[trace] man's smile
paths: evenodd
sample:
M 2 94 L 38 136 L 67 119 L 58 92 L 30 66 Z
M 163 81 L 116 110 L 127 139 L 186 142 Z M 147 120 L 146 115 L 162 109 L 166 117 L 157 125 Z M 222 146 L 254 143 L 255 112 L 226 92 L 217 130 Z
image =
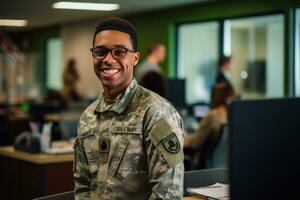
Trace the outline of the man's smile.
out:
M 117 74 L 119 74 L 117 73 L 121 71 L 121 70 L 120 68 L 104 67 L 103 66 L 100 70 L 102 76 L 106 78 L 110 78 Z

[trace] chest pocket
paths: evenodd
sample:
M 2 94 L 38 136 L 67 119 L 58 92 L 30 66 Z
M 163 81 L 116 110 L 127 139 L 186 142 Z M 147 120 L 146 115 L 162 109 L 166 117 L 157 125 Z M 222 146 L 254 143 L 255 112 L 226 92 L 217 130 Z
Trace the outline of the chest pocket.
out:
M 117 143 L 113 151 L 109 166 L 109 173 L 113 176 L 115 175 L 121 165 L 124 166 L 128 165 L 128 162 L 131 162 L 131 157 L 135 155 L 136 155 L 136 151 L 140 151 L 138 150 L 141 149 L 142 143 L 141 127 L 133 124 L 129 124 L 123 123 L 113 126 L 111 129 L 112 134 L 113 132 L 113 137 L 116 137 L 112 140 L 117 141 Z M 124 163 L 121 162 L 124 161 Z
M 127 147 L 129 143 L 129 140 L 124 134 L 121 139 L 117 145 L 111 160 L 109 171 L 110 174 L 114 176 L 115 175 L 120 164 L 123 158 Z
M 99 148 L 97 140 L 93 129 L 88 132 L 82 135 L 81 138 L 83 142 L 85 152 L 88 162 L 89 169 L 91 174 L 94 174 L 98 169 L 99 152 Z

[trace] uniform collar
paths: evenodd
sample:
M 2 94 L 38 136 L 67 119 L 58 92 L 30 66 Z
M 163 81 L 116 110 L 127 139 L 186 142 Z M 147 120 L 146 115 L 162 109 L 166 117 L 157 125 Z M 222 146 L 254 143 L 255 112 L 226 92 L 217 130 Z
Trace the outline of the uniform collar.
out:
M 112 111 L 117 113 L 120 114 L 126 109 L 130 102 L 137 88 L 137 83 L 135 79 L 133 79 L 131 83 L 127 86 L 126 90 L 120 96 L 119 94 L 115 102 L 111 104 L 107 104 L 105 101 L 103 93 L 99 98 L 99 102 L 94 112 L 96 114 L 98 114 L 107 111 Z

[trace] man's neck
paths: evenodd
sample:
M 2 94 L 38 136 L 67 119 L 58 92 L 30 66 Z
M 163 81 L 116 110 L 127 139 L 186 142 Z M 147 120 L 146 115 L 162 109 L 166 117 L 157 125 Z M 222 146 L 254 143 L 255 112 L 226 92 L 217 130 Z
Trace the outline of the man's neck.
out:
M 126 86 L 122 88 L 113 88 L 103 87 L 104 91 L 104 93 L 103 94 L 106 99 L 106 100 L 110 101 L 115 99 L 116 98 L 125 91 L 132 81 L 132 80 L 127 84 L 126 85 Z

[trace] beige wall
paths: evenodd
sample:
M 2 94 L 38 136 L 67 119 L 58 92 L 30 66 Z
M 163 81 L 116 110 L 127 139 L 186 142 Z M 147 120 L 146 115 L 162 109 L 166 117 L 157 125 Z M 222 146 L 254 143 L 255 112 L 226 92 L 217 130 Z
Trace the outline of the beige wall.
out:
M 66 64 L 70 58 L 74 58 L 77 62 L 77 66 L 80 76 L 80 80 L 77 86 L 80 93 L 85 96 L 98 95 L 102 92 L 102 86 L 100 82 L 97 78 L 93 71 L 92 58 L 91 54 L 89 49 L 92 47 L 92 41 L 95 28 L 97 24 L 96 21 L 82 21 L 84 22 L 72 23 L 63 25 L 61 31 L 61 35 L 63 47 L 63 66 L 66 66 Z

